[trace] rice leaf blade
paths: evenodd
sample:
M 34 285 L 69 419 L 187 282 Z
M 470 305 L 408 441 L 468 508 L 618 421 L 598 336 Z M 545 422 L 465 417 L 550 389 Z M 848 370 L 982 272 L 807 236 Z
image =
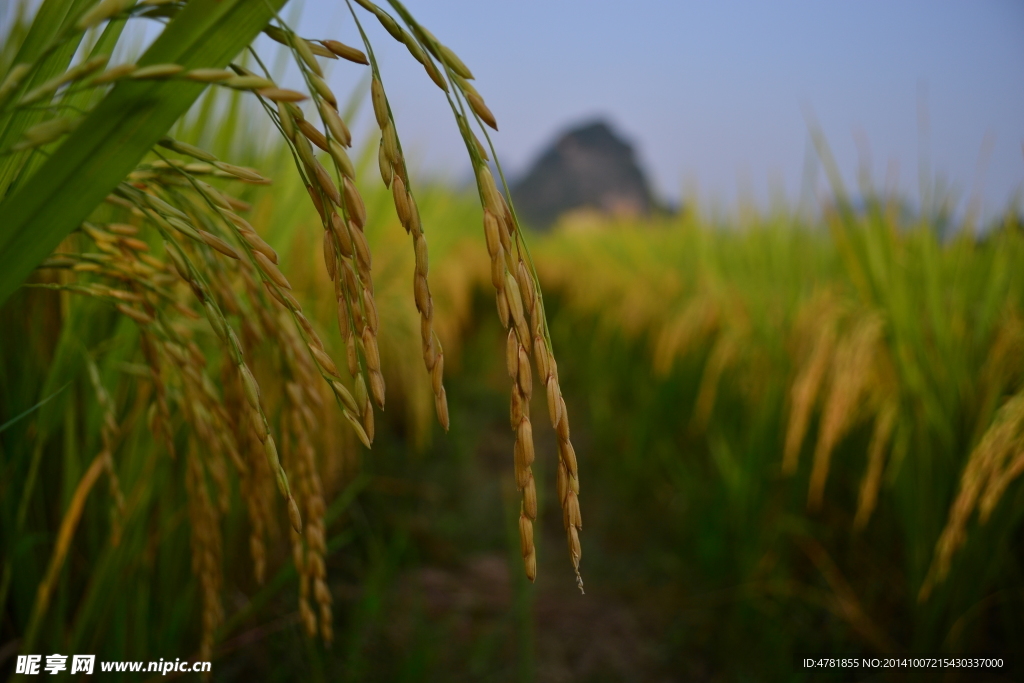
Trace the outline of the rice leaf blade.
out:
M 6 217 L 0 228 L 0 303 L 4 302 L 42 260 L 92 211 L 203 92 L 203 83 L 168 81 L 119 83 L 33 175 L 0 203 L 0 213 Z M 222 68 L 248 44 L 287 0 L 271 0 L 267 2 L 193 0 L 173 19 L 140 60 L 139 64 L 177 63 L 189 68 Z

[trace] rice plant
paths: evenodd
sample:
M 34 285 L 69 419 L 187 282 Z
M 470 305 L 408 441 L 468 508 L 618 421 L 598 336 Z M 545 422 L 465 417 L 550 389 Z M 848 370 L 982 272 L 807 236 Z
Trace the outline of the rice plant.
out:
M 784 211 L 715 227 L 694 204 L 683 216 L 642 226 L 621 223 L 560 232 L 538 248 L 538 270 L 554 304 L 555 337 L 584 351 L 566 372 L 580 390 L 590 439 L 588 475 L 601 524 L 619 526 L 605 506 L 630 508 L 629 527 L 655 522 L 666 541 L 648 549 L 629 544 L 651 583 L 669 589 L 693 574 L 758 611 L 777 601 L 824 605 L 867 651 L 1000 651 L 1019 630 L 1020 555 L 1014 549 L 1021 518 L 1021 401 L 1024 373 L 1021 357 L 1022 237 L 1013 211 L 981 241 L 965 231 L 944 240 L 926 219 L 902 220 L 897 205 L 875 198 L 862 213 L 844 206 L 839 192 L 820 224 Z M 822 634 L 781 632 L 774 651 L 808 651 Z M 664 555 L 687 560 L 674 576 L 657 575 Z M 1002 624 L 1002 640 L 987 640 L 990 620 Z M 736 622 L 713 633 L 747 632 Z M 889 566 L 891 573 L 873 577 L 870 567 Z
M 487 167 L 494 154 L 486 129 L 498 126 L 462 60 L 393 0 L 387 10 L 367 0 L 348 5 L 363 46 L 298 37 L 278 13 L 285 1 L 101 0 L 97 3 L 45 0 L 29 24 L 16 21 L 5 41 L 0 107 L 1 302 L 18 327 L 45 321 L 42 374 L 82 392 L 81 369 L 86 367 L 94 399 L 85 425 L 63 424 L 63 438 L 83 442 L 84 461 L 62 463 L 73 494 L 45 507 L 62 511 L 59 534 L 31 604 L 14 605 L 21 652 L 56 634 L 50 605 L 91 492 L 104 474 L 111 498 L 108 549 L 96 552 L 139 558 L 148 539 L 165 547 L 146 521 L 166 504 L 186 515 L 193 572 L 202 606 L 198 659 L 210 660 L 226 615 L 223 600 L 226 526 L 239 503 L 248 517 L 252 577 L 258 585 L 266 581 L 268 535 L 275 531 L 275 496 L 287 509 L 287 532 L 298 580 L 300 620 L 309 636 L 333 639 L 332 597 L 326 582 L 328 487 L 337 490 L 355 460 L 355 440 L 370 449 L 386 393 L 378 333 L 381 320 L 366 229 L 371 219 L 348 150 L 354 142 L 321 62 L 341 59 L 370 73 L 369 97 L 380 133 L 379 172 L 414 254 L 413 300 L 420 319 L 420 347 L 438 422 L 449 429 L 442 342 L 434 327 L 434 305 L 428 278 L 427 229 L 414 190 L 376 57 L 360 22 L 376 19 L 424 68 L 450 105 L 475 170 L 499 312 L 515 354 L 512 397 L 516 479 L 522 494 L 520 523 L 523 564 L 531 582 L 537 573 L 532 527 L 537 513 L 533 441 L 528 409 L 534 363 L 544 385 L 563 454 L 558 498 L 565 504 L 570 556 L 580 588 L 579 485 L 539 284 L 514 212 Z M 296 296 L 280 255 L 247 219 L 270 179 L 257 169 L 230 163 L 201 146 L 171 136 L 171 131 L 205 91 L 242 94 L 250 100 L 245 116 L 263 116 L 280 135 L 281 146 L 306 194 L 321 227 L 317 250 L 329 278 L 321 290 L 331 298 L 345 356 L 339 364 Z M 28 420 L 11 421 L 4 466 L 21 489 L 3 497 L 9 502 L 0 612 L 6 614 L 8 595 L 20 602 L 35 574 L 17 546 L 35 500 L 39 502 L 53 427 L 43 427 L 49 416 L 74 409 L 63 390 L 40 394 L 14 384 L 33 375 L 8 367 L 6 412 L 40 401 Z M 251 42 L 261 31 L 282 45 L 298 70 L 299 84 L 277 83 Z M 151 20 L 165 26 L 138 60 L 112 63 L 127 26 Z M 103 617 L 88 589 L 81 603 L 61 591 L 61 607 L 80 614 L 71 643 Z M 93 587 L 110 578 L 101 561 L 81 579 Z M 4 343 L 8 362 L 31 350 L 12 337 Z M 347 426 L 326 463 L 337 430 L 320 431 L 340 417 Z M 183 483 L 184 506 L 160 499 L 178 488 Z

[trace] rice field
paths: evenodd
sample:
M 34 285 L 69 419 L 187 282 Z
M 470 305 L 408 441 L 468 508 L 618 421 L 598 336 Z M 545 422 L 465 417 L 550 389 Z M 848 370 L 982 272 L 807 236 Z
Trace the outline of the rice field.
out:
M 831 203 L 817 211 L 778 209 L 711 219 L 692 201 L 677 215 L 641 220 L 566 220 L 543 236 L 521 226 L 489 168 L 491 112 L 472 86 L 470 69 L 394 2 L 386 10 L 361 0 L 361 19 L 381 22 L 448 93 L 474 169 L 476 185 L 457 189 L 410 176 L 372 47 L 302 40 L 281 23 L 267 33 L 287 47 L 305 83 L 284 83 L 253 60 L 223 68 L 267 24 L 270 8 L 243 3 L 44 3 L 33 24 L 16 24 L 4 45 L 0 94 L 0 262 L 0 524 L 0 672 L 12 674 L 19 653 L 95 653 L 100 660 L 211 659 L 214 680 L 853 680 L 846 671 L 804 671 L 802 656 L 1003 655 L 1005 681 L 1022 674 L 1011 654 L 1024 633 L 1021 534 L 1024 505 L 1024 233 L 1014 210 L 982 236 L 964 227 L 946 235 L 933 217 L 907 217 L 898 198 L 866 196 L 856 208 L 836 180 Z M 129 13 L 167 12 L 171 36 L 134 63 L 109 61 Z M 369 87 L 345 103 L 321 79 L 320 62 L 338 57 L 367 69 Z M 359 107 L 372 109 L 381 137 L 353 142 L 345 123 Z M 224 31 L 217 55 L 195 49 L 172 26 Z M 124 106 L 142 96 L 166 102 L 159 116 Z M 117 124 L 137 132 L 106 158 Z M 276 133 L 277 143 L 255 148 L 253 130 Z

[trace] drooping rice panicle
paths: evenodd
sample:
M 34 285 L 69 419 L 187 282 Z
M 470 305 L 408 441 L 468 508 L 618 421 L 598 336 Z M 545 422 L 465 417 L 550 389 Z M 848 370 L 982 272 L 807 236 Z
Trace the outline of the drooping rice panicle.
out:
M 396 131 L 396 125 L 384 89 L 375 55 L 358 19 L 353 13 L 367 52 L 372 72 L 371 87 L 371 100 L 376 121 L 381 132 L 379 163 L 382 179 L 385 185 L 390 187 L 397 215 L 401 224 L 412 238 L 415 261 L 413 280 L 413 292 L 416 308 L 420 315 L 421 343 L 425 367 L 431 378 L 431 386 L 434 394 L 435 410 L 439 422 L 446 432 L 449 427 L 449 416 L 446 392 L 443 383 L 444 353 L 440 340 L 433 328 L 433 304 L 428 281 L 428 254 L 426 238 L 411 186 L 407 166 Z M 405 42 L 412 43 L 412 38 L 391 20 L 395 28 L 391 33 Z

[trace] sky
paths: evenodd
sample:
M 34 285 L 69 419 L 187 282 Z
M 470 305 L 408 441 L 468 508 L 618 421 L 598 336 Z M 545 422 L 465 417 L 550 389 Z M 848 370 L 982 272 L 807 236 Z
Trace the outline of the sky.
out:
M 974 197 L 986 217 L 1001 213 L 1024 187 L 1024 3 L 1019 0 L 851 2 L 637 0 L 633 2 L 549 0 L 405 0 L 406 7 L 443 42 L 456 51 L 477 77 L 475 83 L 499 121 L 496 149 L 513 176 L 523 172 L 562 130 L 601 117 L 632 143 L 658 195 L 673 202 L 695 193 L 703 202 L 727 205 L 746 197 L 764 206 L 780 193 L 795 202 L 807 188 L 809 121 L 819 124 L 848 184 L 856 192 L 858 169 L 866 164 L 874 187 L 894 189 L 916 201 L 923 176 L 950 186 L 962 209 Z M 413 58 L 363 11 L 364 24 L 377 53 L 399 133 L 415 168 L 452 178 L 464 178 L 470 167 L 446 102 Z M 339 0 L 305 0 L 297 23 L 301 35 L 359 44 L 350 14 Z M 329 79 L 338 92 L 349 92 L 363 72 L 358 66 L 337 62 Z M 366 106 L 354 129 L 368 131 L 371 117 Z
M 658 196 L 672 204 L 693 196 L 706 205 L 728 207 L 745 198 L 767 207 L 779 195 L 791 203 L 828 189 L 809 142 L 810 125 L 820 126 L 852 195 L 858 194 L 859 169 L 868 169 L 872 188 L 896 192 L 917 205 L 923 188 L 947 187 L 961 215 L 970 204 L 988 221 L 1024 196 L 1024 0 L 856 0 L 715 0 L 619 0 L 403 0 L 413 16 L 461 56 L 476 76 L 475 84 L 496 116 L 501 130 L 493 138 L 504 167 L 513 178 L 523 173 L 558 135 L 573 126 L 601 118 L 632 144 Z M 445 98 L 410 55 L 369 14 L 357 8 L 374 47 L 411 168 L 460 183 L 470 177 L 470 165 Z M 291 0 L 283 15 L 308 39 L 334 38 L 353 45 L 362 44 L 344 0 Z M 331 63 L 328 81 L 342 100 L 365 84 L 366 68 L 338 60 Z M 351 123 L 357 139 L 377 139 L 366 96 L 359 114 Z

